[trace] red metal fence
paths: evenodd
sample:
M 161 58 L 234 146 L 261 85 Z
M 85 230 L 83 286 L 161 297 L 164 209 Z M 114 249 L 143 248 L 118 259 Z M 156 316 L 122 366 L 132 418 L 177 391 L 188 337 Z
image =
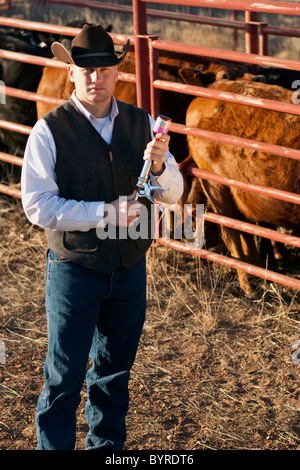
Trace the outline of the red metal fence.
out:
M 136 83 L 138 105 L 146 109 L 155 117 L 159 111 L 159 90 L 166 90 L 211 98 L 215 98 L 300 115 L 299 105 L 262 100 L 229 93 L 223 94 L 215 90 L 158 80 L 156 73 L 157 69 L 158 51 L 162 49 L 179 52 L 186 52 L 211 58 L 221 58 L 259 66 L 272 66 L 292 70 L 300 70 L 300 62 L 289 59 L 281 59 L 268 56 L 268 35 L 300 37 L 300 30 L 288 28 L 271 27 L 264 21 L 259 21 L 259 13 L 267 13 L 300 16 L 300 7 L 297 3 L 264 1 L 259 3 L 248 0 L 191 0 L 187 1 L 177 0 L 169 0 L 167 4 L 212 8 L 229 10 L 231 14 L 230 19 L 224 19 L 178 13 L 146 8 L 146 0 L 132 0 L 132 7 L 128 6 L 85 0 L 50 0 L 50 3 L 59 3 L 125 13 L 133 15 L 134 34 L 130 39 L 135 48 L 136 64 L 136 75 L 120 73 L 120 80 Z M 147 20 L 149 16 L 164 19 L 168 19 L 231 28 L 234 48 L 237 30 L 245 32 L 245 52 L 197 46 L 161 40 L 148 34 Z M 157 244 L 163 244 L 255 275 L 273 281 L 278 282 L 296 289 L 300 289 L 300 281 L 217 254 L 202 249 L 198 250 L 182 242 L 157 238 Z M 191 128 L 173 122 L 170 130 L 183 134 L 189 134 L 247 148 L 254 148 L 289 158 L 300 159 L 300 151 L 256 141 L 234 137 L 223 134 Z M 288 236 L 283 234 L 210 213 L 205 213 L 204 218 L 209 221 L 234 228 L 295 246 L 300 248 L 300 238 Z M 271 188 L 267 188 L 226 179 L 202 170 L 190 169 L 190 173 L 205 179 L 216 179 L 223 184 L 234 186 L 300 204 L 300 196 Z M 0 17 L 0 25 L 4 25 L 35 30 L 65 34 L 72 36 L 78 33 L 79 29 L 12 18 Z M 60 68 L 66 67 L 61 62 L 0 49 L 0 56 L 9 59 Z M 44 101 L 60 104 L 60 100 L 6 87 L 6 94 L 35 101 Z M 0 120 L 0 126 L 29 135 L 30 127 Z M 0 160 L 22 166 L 22 159 L 0 152 Z M 0 183 L 0 192 L 20 198 L 20 191 Z M 121 34 L 110 34 L 116 44 L 124 44 L 129 37 Z M 245 21 L 236 21 L 236 11 L 245 11 Z M 152 0 L 151 3 L 166 4 L 161 0 Z
M 266 2 L 256 3 L 249 1 L 224 1 L 212 0 L 208 2 L 194 1 L 183 2 L 179 0 L 170 1 L 171 4 L 234 9 L 234 10 L 245 9 L 245 21 L 244 28 L 231 22 L 226 26 L 235 27 L 245 30 L 245 52 L 226 51 L 219 49 L 186 45 L 178 43 L 163 41 L 147 36 L 147 30 L 145 0 L 134 0 L 135 26 L 136 47 L 137 67 L 149 49 L 150 63 L 150 74 L 146 69 L 137 70 L 137 83 L 140 87 L 137 96 L 139 105 L 150 109 L 153 116 L 157 115 L 159 111 L 159 90 L 162 89 L 210 98 L 214 98 L 256 106 L 299 115 L 300 110 L 297 105 L 259 100 L 248 98 L 233 94 L 223 93 L 208 89 L 163 81 L 158 79 L 157 50 L 169 50 L 177 52 L 186 52 L 201 56 L 226 59 L 255 65 L 270 66 L 295 70 L 300 70 L 300 63 L 292 60 L 274 58 L 266 55 L 268 50 L 268 34 L 276 34 L 299 37 L 300 31 L 291 29 L 284 32 L 284 28 L 269 28 L 267 24 L 258 22 L 257 12 L 268 12 L 286 14 L 300 15 L 300 8 L 297 4 L 278 2 Z M 158 237 L 157 244 L 163 245 L 238 269 L 260 277 L 299 289 L 300 281 L 218 254 L 201 249 L 197 249 L 185 243 Z M 300 159 L 300 151 L 281 147 L 204 130 L 190 128 L 174 123 L 171 127 L 172 131 L 224 142 L 243 147 L 254 148 L 289 158 Z M 300 195 L 290 194 L 270 188 L 261 187 L 227 179 L 203 170 L 190 168 L 190 173 L 201 178 L 216 180 L 220 183 L 245 189 L 300 204 Z M 273 240 L 279 241 L 278 232 L 271 230 L 265 231 L 257 226 L 226 218 L 207 212 L 204 216 L 205 220 L 224 225 Z M 300 239 L 294 236 L 292 241 L 285 235 L 279 234 L 283 243 L 300 247 Z M 154 0 L 154 3 L 165 3 L 159 0 Z

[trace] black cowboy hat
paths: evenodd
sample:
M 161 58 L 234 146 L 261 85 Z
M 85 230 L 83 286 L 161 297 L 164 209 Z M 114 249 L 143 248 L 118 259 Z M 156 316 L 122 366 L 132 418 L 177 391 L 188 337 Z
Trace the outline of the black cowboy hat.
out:
M 68 64 L 74 64 L 80 67 L 88 68 L 95 67 L 107 67 L 117 65 L 122 62 L 128 50 L 131 41 L 128 40 L 123 52 L 120 56 L 117 56 L 114 49 L 114 45 L 111 37 L 101 25 L 84 25 L 79 34 L 72 40 L 70 54 L 62 44 L 58 42 L 54 42 L 51 47 L 52 52 L 55 57 Z

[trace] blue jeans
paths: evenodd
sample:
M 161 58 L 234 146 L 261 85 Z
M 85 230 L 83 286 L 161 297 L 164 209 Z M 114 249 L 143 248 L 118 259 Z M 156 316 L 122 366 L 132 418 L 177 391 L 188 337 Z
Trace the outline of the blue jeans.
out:
M 37 438 L 37 450 L 71 450 L 75 448 L 76 430 L 76 411 L 80 402 L 80 394 L 85 378 L 87 385 L 86 417 L 89 427 L 89 431 L 86 437 L 86 449 L 122 449 L 126 436 L 125 418 L 129 403 L 128 382 L 131 368 L 134 361 L 145 318 L 146 302 L 146 280 L 145 257 L 130 270 L 122 269 L 108 275 L 78 265 L 58 256 L 50 250 L 48 254 L 46 276 L 46 306 L 48 330 L 48 350 L 44 370 L 45 379 L 42 392 L 38 400 L 36 414 Z M 92 367 L 86 372 L 89 355 L 92 361 Z

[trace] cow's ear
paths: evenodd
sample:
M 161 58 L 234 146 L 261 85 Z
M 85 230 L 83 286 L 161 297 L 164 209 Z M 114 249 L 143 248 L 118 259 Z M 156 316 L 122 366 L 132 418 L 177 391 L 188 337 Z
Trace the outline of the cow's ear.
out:
M 179 75 L 183 82 L 190 85 L 199 86 L 203 86 L 204 82 L 203 78 L 203 74 L 199 71 L 193 68 L 180 68 L 178 72 Z

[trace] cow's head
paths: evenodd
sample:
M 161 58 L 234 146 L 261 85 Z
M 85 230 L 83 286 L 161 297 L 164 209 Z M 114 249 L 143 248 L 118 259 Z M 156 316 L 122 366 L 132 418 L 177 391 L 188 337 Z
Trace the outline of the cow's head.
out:
M 233 80 L 243 76 L 249 72 L 249 67 L 243 64 L 227 63 L 204 63 L 198 64 L 194 67 L 183 67 L 179 69 L 178 73 L 184 83 L 191 85 L 198 86 L 206 87 L 215 82 L 225 79 Z

